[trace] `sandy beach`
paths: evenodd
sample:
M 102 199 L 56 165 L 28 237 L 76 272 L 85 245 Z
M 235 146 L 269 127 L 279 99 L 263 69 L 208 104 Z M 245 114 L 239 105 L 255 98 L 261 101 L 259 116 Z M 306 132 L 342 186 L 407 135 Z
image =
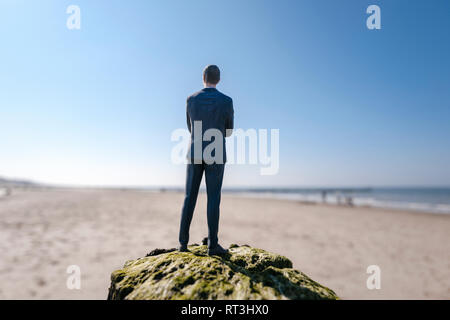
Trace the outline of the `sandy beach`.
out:
M 303 204 L 296 201 L 269 199 L 255 199 L 226 194 L 222 198 L 221 220 L 219 237 L 225 247 L 232 243 L 247 244 L 284 255 L 291 259 L 295 267 L 322 284 L 331 288 L 343 299 L 450 299 L 450 216 L 369 208 L 356 208 L 340 206 Z M 31 189 L 27 190 L 14 189 L 11 196 L 0 197 L 0 299 L 106 299 L 112 271 L 121 267 L 126 260 L 142 257 L 153 248 L 176 247 L 183 194 L 172 192 L 162 193 L 145 191 L 80 189 L 60 190 Z M 201 194 L 191 227 L 191 243 L 199 243 L 207 233 L 206 220 L 206 195 Z M 368 290 L 366 284 L 367 276 L 366 270 L 369 265 L 378 265 L 381 269 L 381 290 Z M 66 285 L 68 275 L 66 270 L 72 264 L 81 268 L 81 290 L 69 290 Z

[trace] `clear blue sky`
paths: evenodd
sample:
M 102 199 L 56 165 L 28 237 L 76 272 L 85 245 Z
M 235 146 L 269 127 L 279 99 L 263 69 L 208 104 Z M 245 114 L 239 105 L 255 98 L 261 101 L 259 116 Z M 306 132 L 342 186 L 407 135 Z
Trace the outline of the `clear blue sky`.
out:
M 450 185 L 450 1 L 363 1 L 298 1 L 231 1 L 145 1 L 55 0 L 39 1 L 1 0 L 0 5 L 0 176 L 28 178 L 53 183 L 99 185 L 184 185 L 184 167 L 170 163 L 171 142 L 170 135 L 175 128 L 185 128 L 185 102 L 188 95 L 201 88 L 201 73 L 204 66 L 213 63 L 222 67 L 222 81 L 218 89 L 234 98 L 235 126 L 241 128 L 280 128 L 280 172 L 274 176 L 260 176 L 258 166 L 228 166 L 224 185 L 285 186 Z M 381 6 L 382 30 L 366 29 L 366 9 L 371 3 Z M 81 30 L 68 30 L 66 9 L 71 3 L 81 7 Z

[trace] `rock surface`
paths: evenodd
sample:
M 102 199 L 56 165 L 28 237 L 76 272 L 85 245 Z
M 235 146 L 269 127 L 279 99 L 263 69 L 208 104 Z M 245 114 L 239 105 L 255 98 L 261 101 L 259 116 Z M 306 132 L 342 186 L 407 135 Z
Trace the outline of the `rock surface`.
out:
M 292 262 L 285 257 L 262 250 L 247 246 L 230 245 L 229 254 L 222 256 L 208 256 L 206 245 L 193 245 L 188 247 L 191 252 L 179 252 L 174 249 L 155 249 L 144 258 L 125 262 L 123 269 L 112 272 L 108 299 L 117 300 L 128 299 L 139 300 L 162 299 L 243 299 L 339 299 L 334 292 L 314 281 L 301 272 L 292 268 Z

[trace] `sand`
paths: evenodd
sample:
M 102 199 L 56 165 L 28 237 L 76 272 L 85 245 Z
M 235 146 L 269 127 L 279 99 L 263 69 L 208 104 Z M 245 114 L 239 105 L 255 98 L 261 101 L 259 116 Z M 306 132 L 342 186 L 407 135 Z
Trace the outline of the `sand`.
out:
M 247 244 L 285 255 L 293 261 L 294 266 L 322 284 L 332 288 L 342 299 L 450 299 L 450 216 L 368 208 L 358 208 L 304 204 L 295 201 L 271 199 L 255 199 L 223 194 L 219 238 L 225 247 L 232 243 Z M 165 193 L 134 191 L 80 189 L 70 190 L 14 190 L 12 196 L 0 196 L 0 299 L 106 299 L 111 271 L 121 267 L 126 260 L 138 258 L 157 247 L 173 247 L 177 245 L 179 218 L 183 197 L 181 193 Z M 191 228 L 191 243 L 199 243 L 207 233 L 206 220 L 206 196 L 201 193 Z M 366 285 L 367 276 L 366 270 L 369 265 L 378 265 L 381 270 L 381 289 L 369 290 Z M 81 271 L 81 286 L 79 290 L 67 288 L 67 268 L 71 265 L 78 265 Z

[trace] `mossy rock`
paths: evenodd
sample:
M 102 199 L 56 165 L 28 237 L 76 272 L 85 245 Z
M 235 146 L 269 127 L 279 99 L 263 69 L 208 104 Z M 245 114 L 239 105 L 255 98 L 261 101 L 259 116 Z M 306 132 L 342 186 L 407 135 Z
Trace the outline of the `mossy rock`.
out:
M 228 254 L 224 256 L 207 256 L 207 245 L 194 245 L 189 247 L 190 252 L 179 252 L 174 249 L 157 249 L 153 251 L 146 257 L 126 262 L 123 268 L 112 273 L 108 299 L 117 300 L 189 299 L 195 300 L 212 299 L 234 299 L 238 300 L 279 299 L 339 299 L 334 292 L 311 279 L 303 273 L 292 268 L 292 262 L 283 256 L 247 246 L 231 245 Z

